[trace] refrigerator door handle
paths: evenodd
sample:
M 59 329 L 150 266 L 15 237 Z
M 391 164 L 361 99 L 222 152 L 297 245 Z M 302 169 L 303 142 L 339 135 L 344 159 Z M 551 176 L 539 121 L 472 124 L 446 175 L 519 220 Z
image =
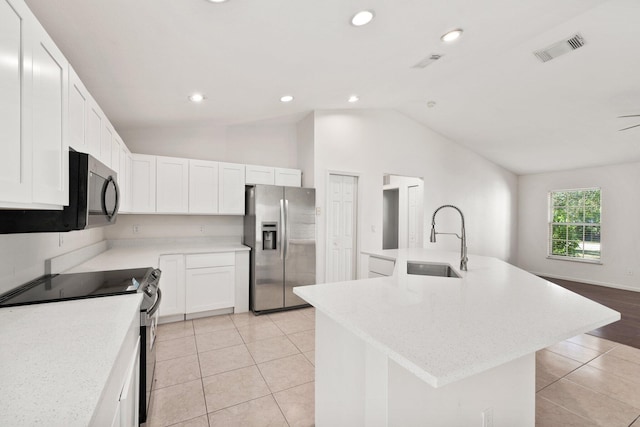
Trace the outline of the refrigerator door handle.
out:
M 285 206 L 285 223 L 284 228 L 285 232 L 284 251 L 284 256 L 285 260 L 288 256 L 289 248 L 289 206 L 288 201 L 286 198 L 284 202 Z
M 280 246 L 280 259 L 283 260 L 285 255 L 284 249 L 285 235 L 285 211 L 284 200 L 280 198 L 280 241 L 281 239 Z

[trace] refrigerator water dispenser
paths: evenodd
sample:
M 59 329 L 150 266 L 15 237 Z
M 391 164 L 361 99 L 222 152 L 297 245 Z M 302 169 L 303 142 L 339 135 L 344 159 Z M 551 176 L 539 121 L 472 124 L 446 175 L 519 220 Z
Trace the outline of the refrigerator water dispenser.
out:
M 262 223 L 262 250 L 276 250 L 277 248 L 276 244 L 277 236 L 277 223 L 273 222 L 268 223 Z

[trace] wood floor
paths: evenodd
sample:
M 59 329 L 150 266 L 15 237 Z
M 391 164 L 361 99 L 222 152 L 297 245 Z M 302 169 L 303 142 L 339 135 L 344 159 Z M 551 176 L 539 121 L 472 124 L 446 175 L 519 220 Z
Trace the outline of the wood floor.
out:
M 621 320 L 589 332 L 589 334 L 640 349 L 640 292 L 629 291 L 581 283 L 565 280 L 543 277 L 546 279 L 574 292 L 608 307 L 621 313 Z

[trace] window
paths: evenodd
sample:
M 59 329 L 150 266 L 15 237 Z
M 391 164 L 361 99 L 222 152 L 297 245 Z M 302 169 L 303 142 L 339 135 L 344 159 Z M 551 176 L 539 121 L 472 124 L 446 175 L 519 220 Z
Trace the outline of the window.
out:
M 555 191 L 550 192 L 549 252 L 549 256 L 576 260 L 599 261 L 601 256 L 601 227 L 600 223 L 601 207 L 601 191 L 597 188 L 583 189 Z

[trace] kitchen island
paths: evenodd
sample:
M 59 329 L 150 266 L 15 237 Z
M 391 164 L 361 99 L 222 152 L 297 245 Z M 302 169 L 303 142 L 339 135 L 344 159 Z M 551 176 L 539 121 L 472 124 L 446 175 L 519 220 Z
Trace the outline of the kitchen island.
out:
M 401 249 L 369 252 L 371 259 L 392 261 L 396 264 L 391 276 L 294 288 L 295 293 L 316 307 L 316 425 L 320 427 L 344 425 L 395 426 L 429 425 L 440 426 L 535 426 L 535 352 L 563 340 L 619 320 L 621 315 L 614 311 L 495 258 L 470 256 L 468 271 L 459 271 L 459 253 L 437 252 L 424 249 Z M 412 261 L 449 264 L 460 277 L 438 277 L 407 274 L 407 263 Z

